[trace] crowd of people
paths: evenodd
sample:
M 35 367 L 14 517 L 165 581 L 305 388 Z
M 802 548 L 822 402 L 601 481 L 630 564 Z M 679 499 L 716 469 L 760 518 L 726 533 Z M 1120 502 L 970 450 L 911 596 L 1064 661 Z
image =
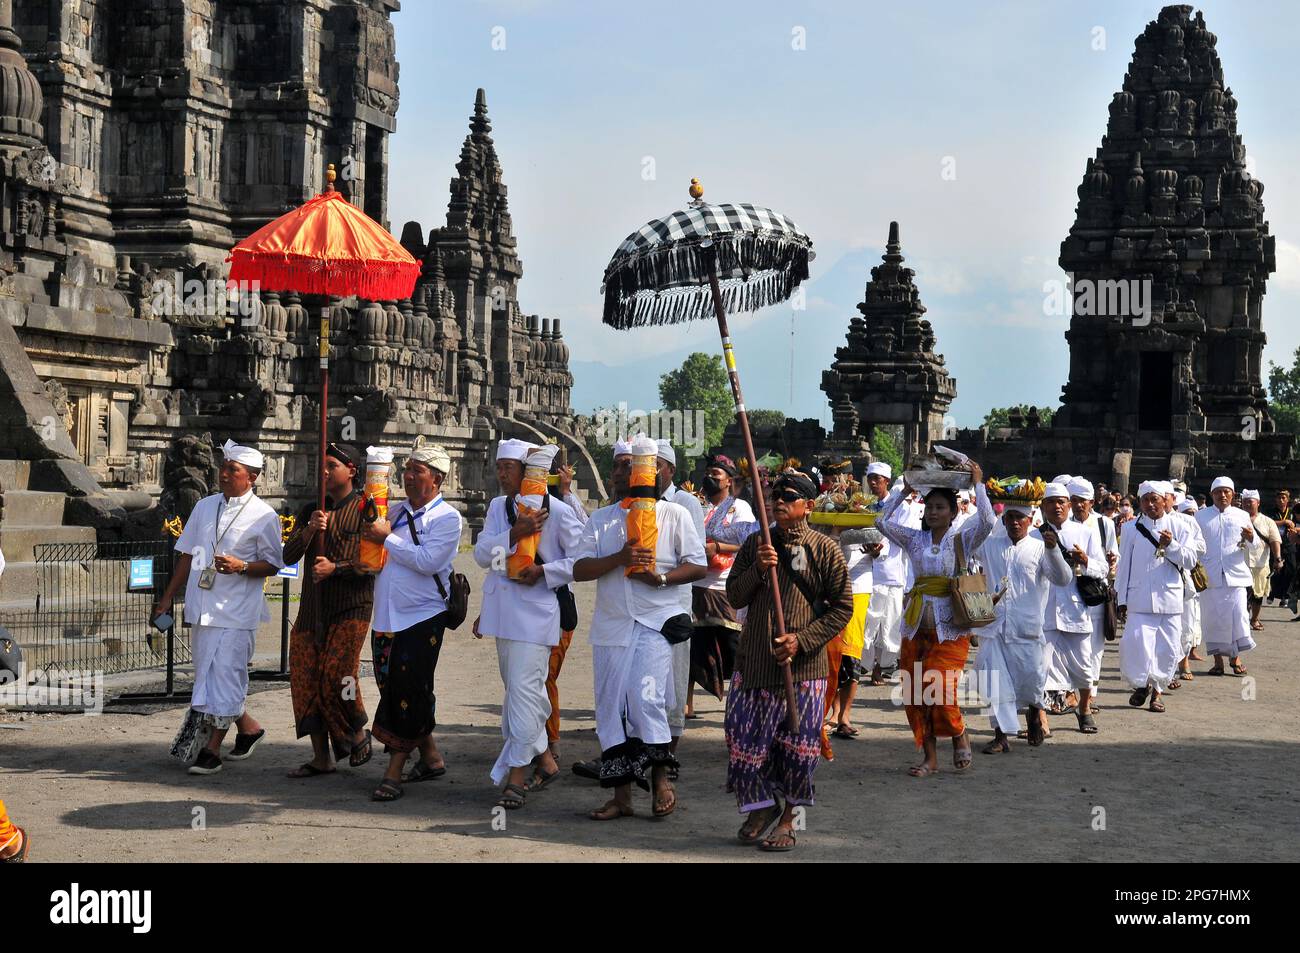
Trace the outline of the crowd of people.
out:
M 727 785 L 745 819 L 736 837 L 769 852 L 795 848 L 796 811 L 814 804 L 814 771 L 838 741 L 854 739 L 853 704 L 859 685 L 886 688 L 900 703 L 921 758 L 908 772 L 921 779 L 939 772 L 939 740 L 950 739 L 954 771 L 971 769 L 973 740 L 963 715 L 972 686 L 993 732 L 982 753 L 1007 754 L 1017 738 L 1037 748 L 1052 734 L 1050 714 L 1073 714 L 1080 733 L 1098 734 L 1098 692 L 1106 643 L 1115 639 L 1129 704 L 1162 714 L 1170 694 L 1199 676 L 1244 675 L 1261 604 L 1270 597 L 1295 609 L 1297 528 L 1285 490 L 1265 516 L 1257 493 L 1216 477 L 1206 500 L 1173 481 L 1148 481 L 1129 497 L 1069 474 L 1055 476 L 1038 499 L 991 498 L 980 465 L 966 459 L 955 468 L 969 489 L 954 490 L 950 480 L 912 486 L 883 462 L 869 463 L 863 481 L 876 533 L 862 535 L 809 520 L 817 501 L 848 474 L 792 465 L 754 476 L 763 483 L 770 526 L 760 527 L 748 471 L 723 455 L 707 460 L 699 490 L 680 484 L 672 445 L 638 435 L 613 447 L 612 503 L 589 513 L 572 489 L 572 469 L 553 464 L 555 449 L 504 439 L 495 451 L 499 495 L 490 502 L 472 557 L 486 574 L 472 636 L 494 639 L 503 691 L 500 753 L 490 771 L 500 809 L 520 810 L 561 775 L 558 679 L 578 621 L 573 587 L 594 581 L 594 609 L 588 624 L 599 752 L 571 769 L 605 788 L 607 800 L 588 815 L 599 822 L 632 816 L 635 786 L 649 792 L 654 817 L 677 809 L 678 747 L 699 690 L 726 702 Z M 410 784 L 443 776 L 448 768 L 437 746 L 434 677 L 443 642 L 465 617 L 466 592 L 454 569 L 463 518 L 441 493 L 451 462 L 443 447 L 418 445 L 403 462 L 404 496 L 381 519 L 367 513 L 357 471 L 365 460 L 347 443 L 328 444 L 324 472 L 327 503 L 303 508 L 296 531 L 282 544 L 279 517 L 254 491 L 265 461 L 256 449 L 227 442 L 217 492 L 197 504 L 177 542 L 177 569 L 153 611 L 162 618 L 183 588 L 196 668 L 191 717 L 202 726 L 187 770 L 203 776 L 252 755 L 267 733 L 246 709 L 247 674 L 257 628 L 269 618 L 262 579 L 306 557 L 301 605 L 290 635 L 292 700 L 297 737 L 311 739 L 312 757 L 288 774 L 307 779 L 368 763 L 378 742 L 389 757 L 372 799 L 396 801 Z M 379 700 L 368 716 L 358 668 L 368 632 Z M 977 578 L 992 608 L 978 619 L 953 582 Z M 653 512 L 654 546 L 628 531 L 632 513 Z M 377 573 L 359 564 L 363 540 L 384 550 Z M 527 475 L 549 469 L 558 475 L 541 496 Z M 637 461 L 656 460 L 653 486 L 633 476 Z M 1208 655 L 1215 661 L 1199 673 L 1190 664 Z M 233 723 L 234 746 L 221 749 Z

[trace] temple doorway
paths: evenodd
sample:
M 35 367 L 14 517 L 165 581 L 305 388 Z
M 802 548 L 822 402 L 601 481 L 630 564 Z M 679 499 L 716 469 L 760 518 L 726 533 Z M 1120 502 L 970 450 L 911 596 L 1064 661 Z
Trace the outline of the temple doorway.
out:
M 1173 381 L 1173 353 L 1165 352 L 1141 352 L 1139 387 L 1138 428 L 1143 431 L 1169 432 L 1171 426 Z

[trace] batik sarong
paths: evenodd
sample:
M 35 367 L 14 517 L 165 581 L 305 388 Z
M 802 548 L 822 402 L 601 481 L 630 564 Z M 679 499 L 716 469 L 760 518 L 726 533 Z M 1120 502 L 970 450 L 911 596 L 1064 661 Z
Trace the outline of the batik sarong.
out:
M 824 716 L 827 678 L 799 682 L 796 687 L 799 710 L 799 732 L 793 736 L 788 729 L 786 696 L 782 688 L 745 689 L 738 669 L 733 675 L 727 698 L 725 730 L 729 751 L 727 791 L 736 794 L 740 814 L 773 806 L 778 795 L 788 805 L 810 805 L 814 803 L 813 775 L 821 753 L 821 729 Z

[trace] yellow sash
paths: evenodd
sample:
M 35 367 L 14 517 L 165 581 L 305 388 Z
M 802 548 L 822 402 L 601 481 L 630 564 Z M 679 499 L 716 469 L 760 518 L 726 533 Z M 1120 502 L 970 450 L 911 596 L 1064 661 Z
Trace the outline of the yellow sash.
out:
M 909 626 L 915 626 L 921 621 L 923 608 L 923 596 L 927 595 L 935 597 L 950 596 L 952 591 L 952 582 L 950 577 L 944 576 L 927 575 L 917 577 L 914 586 L 907 594 L 907 600 L 904 613 L 904 619 Z

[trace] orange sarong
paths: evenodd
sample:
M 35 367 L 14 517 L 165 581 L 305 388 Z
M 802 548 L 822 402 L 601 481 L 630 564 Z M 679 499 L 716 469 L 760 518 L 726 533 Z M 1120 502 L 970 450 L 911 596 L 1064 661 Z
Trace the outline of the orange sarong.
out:
M 827 645 L 828 672 L 826 692 L 825 711 L 829 712 L 838 695 L 838 676 L 845 646 L 842 633 L 831 640 Z M 834 755 L 829 736 L 829 726 L 823 721 L 820 733 L 821 756 L 829 762 L 834 760 Z
M 904 640 L 900 653 L 899 662 L 906 716 L 918 748 L 922 747 L 925 737 L 950 738 L 962 735 L 965 728 L 957 696 L 958 683 L 969 652 L 969 636 L 965 635 L 951 641 L 940 642 L 935 631 L 918 630 L 913 638 Z

